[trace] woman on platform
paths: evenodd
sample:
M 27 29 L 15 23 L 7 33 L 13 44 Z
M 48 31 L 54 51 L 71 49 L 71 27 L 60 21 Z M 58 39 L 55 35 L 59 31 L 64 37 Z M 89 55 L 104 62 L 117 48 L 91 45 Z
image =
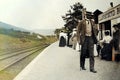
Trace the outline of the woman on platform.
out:
M 64 47 L 66 44 L 66 37 L 67 37 L 65 33 L 62 31 L 61 30 L 59 37 L 59 47 Z
M 71 40 L 72 38 L 72 48 L 75 49 L 76 49 L 77 39 L 77 35 L 76 28 L 73 29 Z
M 103 42 L 103 48 L 101 50 L 101 59 L 104 59 L 110 61 L 112 60 L 112 46 L 110 42 L 111 42 L 112 38 L 109 34 L 108 30 L 106 33 L 105 31 L 105 36 L 101 42 Z

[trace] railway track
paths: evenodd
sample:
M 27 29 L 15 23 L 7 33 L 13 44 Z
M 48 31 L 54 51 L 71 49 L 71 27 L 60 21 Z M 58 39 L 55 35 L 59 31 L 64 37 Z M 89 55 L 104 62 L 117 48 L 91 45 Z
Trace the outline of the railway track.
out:
M 10 53 L 2 55 L 0 55 L 0 71 L 1 71 L 7 68 L 12 65 L 13 65 L 21 60 L 34 53 L 41 50 L 42 49 L 48 46 L 49 45 L 45 45 L 45 46 L 40 47 L 42 46 L 36 46 L 29 48 L 21 50 L 20 50 Z
M 25 47 L 14 49 L 9 50 L 5 51 L 1 51 L 0 54 L 0 56 L 7 54 L 14 53 L 20 51 L 21 51 L 32 48 L 37 47 L 41 46 L 39 45 L 41 44 L 32 46 L 28 47 Z M 44 43 L 44 45 L 45 45 L 45 44 Z

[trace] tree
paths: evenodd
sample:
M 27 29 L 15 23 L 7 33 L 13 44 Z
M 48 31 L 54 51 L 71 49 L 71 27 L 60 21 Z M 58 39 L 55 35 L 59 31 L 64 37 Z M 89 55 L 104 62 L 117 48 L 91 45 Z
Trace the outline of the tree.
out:
M 68 10 L 68 12 L 64 15 L 66 16 L 62 16 L 63 20 L 67 23 L 64 24 L 65 28 L 70 30 L 71 32 L 74 27 L 75 29 L 78 23 L 78 20 L 82 20 L 82 11 L 84 7 L 79 1 L 78 3 L 76 3 L 72 6 L 69 7 L 72 9 Z M 93 17 L 92 12 L 88 11 L 86 11 L 87 18 L 89 19 Z
M 68 11 L 69 12 L 64 15 L 66 16 L 62 16 L 63 20 L 67 23 L 63 26 L 65 26 L 65 28 L 71 31 L 72 31 L 73 28 L 77 28 L 76 27 L 78 23 L 79 22 L 77 21 L 82 19 L 82 13 L 83 5 L 82 4 L 78 2 L 79 3 L 75 3 L 73 6 L 69 6 L 72 8 Z

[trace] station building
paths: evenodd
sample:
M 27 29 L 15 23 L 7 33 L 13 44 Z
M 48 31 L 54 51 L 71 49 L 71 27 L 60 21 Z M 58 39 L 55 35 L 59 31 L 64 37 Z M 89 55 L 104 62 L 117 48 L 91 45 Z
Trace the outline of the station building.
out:
M 105 36 L 105 32 L 107 31 L 111 34 L 109 34 L 113 39 L 113 35 L 114 31 L 113 33 L 114 27 L 113 26 L 115 25 L 120 24 L 120 4 L 117 5 L 117 6 L 109 8 L 108 10 L 102 13 L 102 12 L 98 11 L 95 11 L 98 13 L 99 12 L 98 19 L 98 24 L 97 22 L 99 32 L 98 33 L 98 40 L 102 40 Z M 114 50 L 114 46 L 112 49 L 112 61 L 116 60 L 115 59 L 115 54 L 120 54 L 120 49 L 119 50 L 119 52 L 117 52 Z M 120 48 L 120 37 L 119 39 L 119 48 Z

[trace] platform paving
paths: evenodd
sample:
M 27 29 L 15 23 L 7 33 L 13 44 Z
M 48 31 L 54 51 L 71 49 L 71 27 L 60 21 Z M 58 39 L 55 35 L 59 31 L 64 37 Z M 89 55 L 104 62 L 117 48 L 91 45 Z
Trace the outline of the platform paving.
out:
M 95 68 L 97 71 L 97 73 L 93 73 L 89 71 L 89 59 L 86 59 L 86 64 L 85 66 L 87 70 L 83 71 L 85 70 L 80 71 L 79 58 L 80 52 L 76 51 L 69 47 L 60 47 L 58 46 L 58 42 L 56 42 L 54 43 L 48 47 L 40 54 L 24 69 L 13 79 L 16 80 L 120 80 L 120 63 L 118 63 L 110 61 L 101 60 L 100 58 L 96 57 L 95 58 Z

